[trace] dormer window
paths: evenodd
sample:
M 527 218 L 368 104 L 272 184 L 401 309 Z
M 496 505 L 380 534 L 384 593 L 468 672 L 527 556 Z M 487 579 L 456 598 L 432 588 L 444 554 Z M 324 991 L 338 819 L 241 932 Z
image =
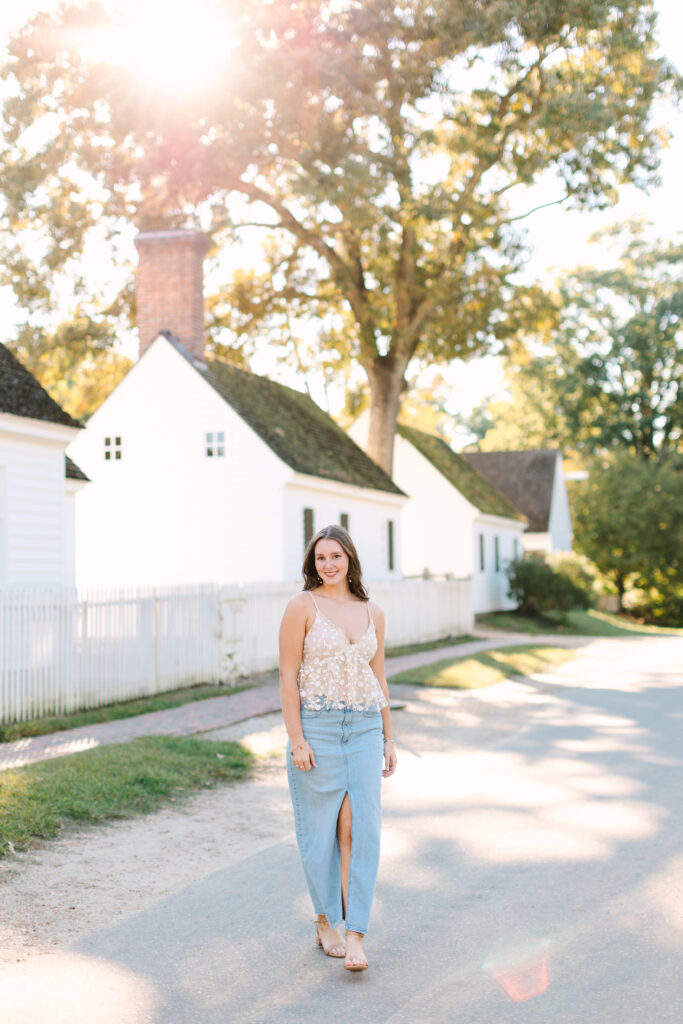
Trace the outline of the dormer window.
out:
M 224 431 L 218 432 L 210 432 L 205 434 L 205 452 L 207 457 L 223 457 L 225 453 L 224 438 Z
M 122 440 L 121 436 L 112 436 L 104 438 L 104 456 L 105 460 L 120 460 L 122 456 Z

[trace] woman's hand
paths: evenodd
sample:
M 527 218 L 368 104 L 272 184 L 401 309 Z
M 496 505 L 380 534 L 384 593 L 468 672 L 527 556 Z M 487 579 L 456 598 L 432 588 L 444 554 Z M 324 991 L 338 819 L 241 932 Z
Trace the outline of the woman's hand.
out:
M 382 772 L 383 779 L 389 777 L 395 773 L 397 762 L 397 758 L 394 740 L 388 740 L 384 742 L 384 757 L 385 767 Z
M 296 746 L 292 748 L 290 754 L 293 764 L 298 770 L 307 771 L 313 767 L 317 767 L 313 750 L 307 741 L 303 740 Z

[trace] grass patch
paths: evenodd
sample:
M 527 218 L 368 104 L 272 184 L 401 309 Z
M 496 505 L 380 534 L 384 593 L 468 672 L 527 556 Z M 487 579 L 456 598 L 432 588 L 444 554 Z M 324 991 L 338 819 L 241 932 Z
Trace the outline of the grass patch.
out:
M 251 688 L 251 684 L 232 686 L 200 684 L 193 686 L 108 705 L 93 709 L 13 723 L 0 724 L 0 742 L 8 742 L 21 738 L 48 734 L 103 722 L 133 717 L 150 712 L 161 711 L 195 701 L 232 694 Z
M 462 635 L 457 637 L 449 636 L 431 641 L 387 648 L 385 651 L 386 657 L 393 657 L 433 650 L 445 646 L 450 646 L 472 641 L 478 638 L 471 635 Z
M 538 646 L 521 645 L 490 650 L 465 658 L 449 659 L 407 670 L 391 677 L 389 682 L 462 689 L 469 689 L 492 685 L 512 676 L 525 676 L 560 664 L 576 656 L 576 651 L 554 646 Z
M 558 633 L 569 635 L 602 636 L 632 636 L 636 634 L 661 635 L 683 635 L 683 630 L 679 629 L 644 625 L 629 619 L 625 616 L 594 610 L 583 611 L 578 609 L 569 612 L 563 617 L 556 613 L 549 613 L 545 616 L 532 617 L 513 612 L 490 613 L 477 616 L 476 623 L 480 626 L 537 635 Z
M 215 742 L 189 737 L 141 737 L 127 743 L 102 747 L 1 772 L 0 777 L 0 857 L 16 849 L 26 849 L 36 839 L 52 839 L 69 826 L 96 823 L 132 817 L 152 811 L 165 804 L 180 802 L 199 789 L 244 778 L 254 761 L 252 753 L 235 742 Z

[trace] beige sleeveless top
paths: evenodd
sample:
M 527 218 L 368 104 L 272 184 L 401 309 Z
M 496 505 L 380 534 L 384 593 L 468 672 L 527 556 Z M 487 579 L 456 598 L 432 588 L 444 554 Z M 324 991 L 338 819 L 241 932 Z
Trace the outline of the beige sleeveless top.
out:
M 388 703 L 369 664 L 377 650 L 377 640 L 373 621 L 368 607 L 368 624 L 365 632 L 357 643 L 350 642 L 340 627 L 322 613 L 314 597 L 310 594 L 316 610 L 315 620 L 304 638 L 302 659 L 297 679 L 302 707 L 314 711 L 348 708 L 358 711 L 379 710 Z

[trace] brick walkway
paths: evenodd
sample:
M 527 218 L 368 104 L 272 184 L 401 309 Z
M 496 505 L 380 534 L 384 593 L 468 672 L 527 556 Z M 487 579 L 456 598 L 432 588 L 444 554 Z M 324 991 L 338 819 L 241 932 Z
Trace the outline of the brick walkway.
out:
M 175 708 L 143 714 L 132 718 L 90 725 L 41 736 L 21 739 L 8 743 L 0 743 L 0 770 L 58 757 L 102 745 L 125 742 L 141 736 L 160 735 L 188 736 L 225 727 L 252 717 L 274 712 L 280 709 L 279 689 L 276 683 L 268 681 L 238 693 L 188 703 Z M 489 648 L 519 644 L 551 643 L 566 646 L 579 646 L 587 638 L 573 637 L 539 636 L 491 632 L 473 641 L 441 647 L 437 649 L 387 659 L 386 667 L 388 676 L 419 665 L 430 664 L 443 659 L 466 656 Z

